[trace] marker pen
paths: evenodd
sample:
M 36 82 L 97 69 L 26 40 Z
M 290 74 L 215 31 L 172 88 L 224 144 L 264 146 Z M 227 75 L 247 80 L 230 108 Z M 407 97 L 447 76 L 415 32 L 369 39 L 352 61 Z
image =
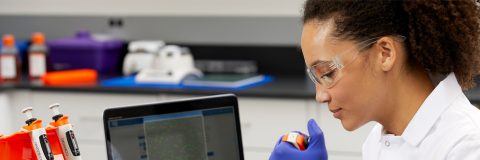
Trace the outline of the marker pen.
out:
M 57 127 L 56 131 L 66 160 L 82 160 L 79 149 L 78 144 L 75 137 L 72 125 L 70 124 L 68 120 L 68 116 L 65 116 L 59 112 L 59 107 L 61 106 L 57 103 L 53 104 L 48 107 L 53 111 L 53 115 L 52 119 L 55 121 L 51 123 L 49 123 L 53 126 Z
M 29 132 L 33 148 L 35 153 L 38 160 L 54 160 L 54 157 L 46 134 L 46 130 L 42 127 L 42 120 L 35 118 L 33 118 L 32 113 L 32 107 L 27 107 L 22 110 L 22 113 L 26 114 L 27 120 L 25 121 L 26 125 L 21 128 L 28 132 Z

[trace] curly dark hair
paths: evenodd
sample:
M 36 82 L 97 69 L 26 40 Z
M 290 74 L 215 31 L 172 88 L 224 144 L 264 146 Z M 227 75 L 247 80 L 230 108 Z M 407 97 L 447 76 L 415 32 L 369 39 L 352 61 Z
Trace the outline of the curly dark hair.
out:
M 402 35 L 408 37 L 405 46 L 408 53 L 407 60 L 410 67 L 414 64 L 420 64 L 428 71 L 433 74 L 447 74 L 453 71 L 463 89 L 469 89 L 475 86 L 474 77 L 480 73 L 480 13 L 479 0 L 453 0 L 449 1 L 431 0 L 377 0 L 379 1 L 369 0 L 364 1 L 358 0 L 307 0 L 304 6 L 303 22 L 306 23 L 312 20 L 324 21 L 333 18 L 336 28 L 333 34 L 335 37 L 347 40 L 361 41 L 374 37 L 393 35 Z

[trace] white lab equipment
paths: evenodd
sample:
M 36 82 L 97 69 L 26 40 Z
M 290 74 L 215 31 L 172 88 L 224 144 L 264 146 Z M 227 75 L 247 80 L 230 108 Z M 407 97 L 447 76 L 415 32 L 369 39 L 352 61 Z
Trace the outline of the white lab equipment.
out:
M 22 113 L 26 114 L 27 119 L 25 122 L 27 127 L 23 128 L 22 126 L 22 131 L 29 132 L 30 132 L 30 138 L 32 142 L 32 146 L 34 150 L 35 155 L 38 160 L 53 160 L 54 156 L 48 139 L 46 130 L 42 126 L 42 121 L 36 118 L 34 118 L 32 112 L 33 108 L 31 107 L 27 107 L 22 110 Z
M 148 68 L 152 66 L 155 56 L 155 54 L 159 52 L 161 48 L 165 46 L 165 42 L 163 41 L 134 41 L 130 43 L 128 48 L 129 52 L 126 56 L 124 60 L 123 67 L 123 73 L 124 75 L 128 75 L 139 72 L 140 70 Z
M 52 120 L 53 118 L 54 122 L 50 124 L 56 127 L 56 132 L 61 145 L 62 151 L 64 154 L 65 160 L 82 160 L 82 159 L 76 138 L 75 134 L 74 133 L 72 124 L 70 124 L 68 120 L 69 118 L 70 117 L 62 115 L 59 110 L 60 106 L 58 103 L 56 103 L 49 106 L 49 108 L 53 111 L 53 115 Z
M 174 45 L 170 45 L 163 47 L 161 51 L 156 54 L 153 62 L 150 68 L 147 68 L 140 71 L 135 78 L 136 83 L 151 83 L 174 84 L 178 84 L 182 82 L 186 78 L 190 76 L 199 77 L 203 76 L 202 72 L 195 67 L 193 57 L 188 48 Z

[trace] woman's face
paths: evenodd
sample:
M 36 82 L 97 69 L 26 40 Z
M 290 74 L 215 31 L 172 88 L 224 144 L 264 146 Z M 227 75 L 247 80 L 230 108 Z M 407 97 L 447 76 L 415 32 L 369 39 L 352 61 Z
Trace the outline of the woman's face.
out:
M 381 113 L 381 107 L 383 102 L 387 97 L 385 86 L 386 82 L 383 82 L 376 76 L 374 64 L 368 63 L 367 59 L 370 52 L 376 52 L 374 47 L 358 52 L 357 43 L 353 41 L 346 41 L 337 39 L 331 37 L 331 33 L 334 29 L 334 22 L 331 20 L 322 22 L 314 21 L 308 22 L 304 24 L 301 41 L 301 45 L 305 62 L 309 67 L 320 61 L 330 61 L 339 53 L 343 53 L 339 60 L 344 64 L 349 64 L 342 69 L 334 72 L 343 72 L 339 80 L 331 88 L 325 88 L 316 83 L 316 100 L 321 103 L 328 103 L 328 106 L 334 117 L 340 119 L 343 126 L 346 130 L 351 131 L 356 129 L 368 122 L 376 119 L 376 114 Z M 350 50 L 351 52 L 344 53 L 344 52 Z

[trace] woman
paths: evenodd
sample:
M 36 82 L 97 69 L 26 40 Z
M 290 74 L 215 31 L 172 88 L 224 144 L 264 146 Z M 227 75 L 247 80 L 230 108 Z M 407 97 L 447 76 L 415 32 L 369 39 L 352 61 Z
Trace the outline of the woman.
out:
M 436 159 L 480 159 L 480 111 L 471 104 L 462 91 L 474 87 L 474 78 L 480 70 L 480 13 L 478 3 L 473 0 L 453 1 L 422 0 L 400 1 L 357 1 L 307 0 L 304 9 L 304 23 L 301 46 L 308 69 L 308 73 L 316 84 L 316 101 L 327 104 L 334 117 L 339 119 L 346 130 L 352 131 L 371 121 L 378 122 L 364 143 L 363 148 L 363 159 Z M 316 160 L 327 159 L 327 155 L 322 131 L 312 119 L 308 124 L 310 136 L 310 144 L 305 151 L 300 151 L 287 142 L 279 141 L 271 155 L 270 160 Z M 444 75 L 437 84 L 433 75 Z

